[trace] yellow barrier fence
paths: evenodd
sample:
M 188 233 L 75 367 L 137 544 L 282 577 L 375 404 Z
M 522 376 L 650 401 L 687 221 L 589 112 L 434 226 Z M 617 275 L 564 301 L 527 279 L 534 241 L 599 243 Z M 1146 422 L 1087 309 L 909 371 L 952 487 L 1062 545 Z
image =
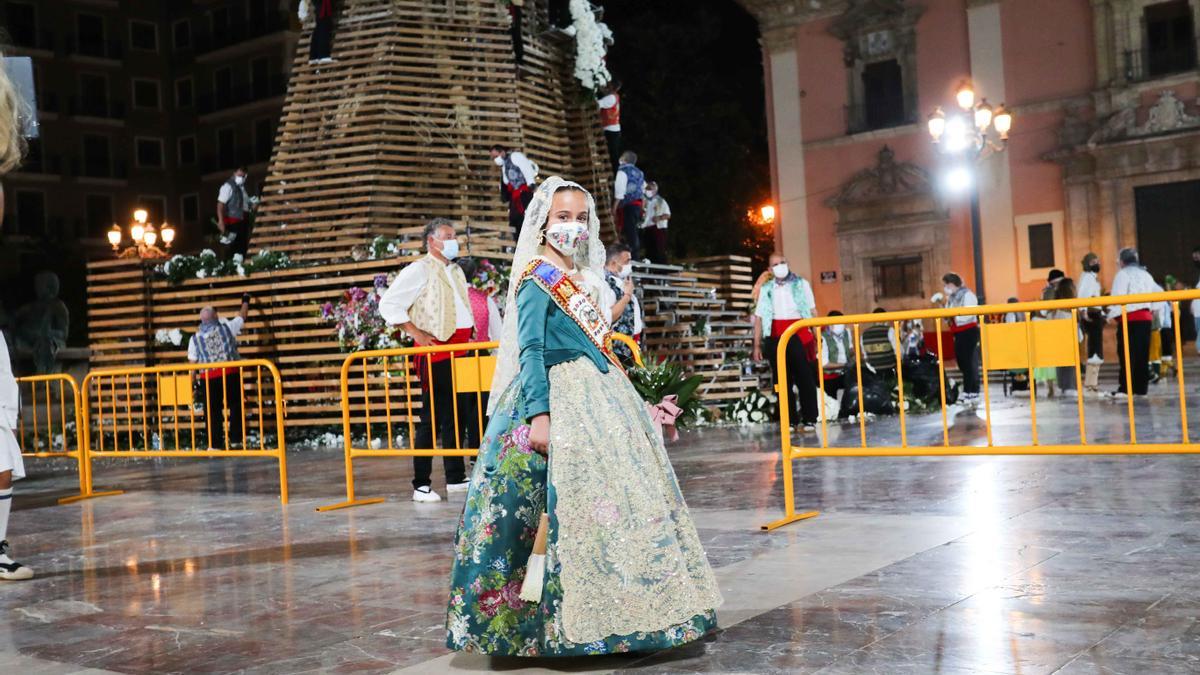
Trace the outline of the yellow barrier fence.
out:
M 268 360 L 250 359 L 230 362 L 99 369 L 88 373 L 82 384 L 82 443 L 89 457 L 205 457 L 209 458 L 264 457 L 278 460 L 281 502 L 287 504 L 288 498 L 282 382 L 276 366 Z M 87 489 L 91 488 L 92 468 L 87 470 Z
M 383 498 L 358 498 L 355 489 L 353 460 L 371 457 L 472 457 L 476 455 L 486 427 L 486 410 L 496 362 L 490 351 L 498 346 L 497 341 L 460 344 L 364 351 L 350 354 L 343 362 L 340 379 L 343 425 L 346 500 L 317 508 L 320 512 L 384 502 Z M 630 336 L 614 334 L 614 338 L 629 345 L 637 365 L 642 365 L 641 352 Z M 425 393 L 443 388 L 448 380 L 451 389 L 439 405 L 437 393 L 431 396 Z M 356 425 L 363 427 L 361 435 L 352 434 Z M 426 424 L 428 440 L 418 432 Z M 417 445 L 418 435 L 422 436 L 423 444 Z
M 121 491 L 93 492 L 89 476 L 90 464 L 82 430 L 79 387 L 72 376 L 64 374 L 50 374 L 17 378 L 22 406 L 17 432 L 22 455 L 28 457 L 59 457 L 70 458 L 76 462 L 80 489 L 80 494 L 58 499 L 58 503 L 64 504 L 91 498 L 121 494 Z
M 1192 318 L 1180 313 L 1180 302 L 1200 300 L 1200 291 L 1192 290 L 1137 295 L 1016 303 L 965 308 L 919 310 L 807 319 L 792 324 L 778 340 L 776 390 L 779 397 L 784 502 L 784 517 L 762 526 L 765 531 L 818 515 L 817 511 L 796 512 L 793 490 L 793 462 L 798 459 L 821 457 L 886 457 L 909 456 L 1163 454 L 1200 454 L 1200 446 L 1190 442 L 1180 321 Z M 1097 308 L 1120 312 L 1112 317 L 1122 335 L 1130 336 L 1130 315 L 1150 302 L 1152 309 L 1166 303 L 1172 319 L 1181 440 L 1139 443 L 1133 395 L 1124 399 L 1129 431 L 1128 442 L 1097 443 L 1088 438 L 1081 372 L 1079 333 L 1080 309 Z M 897 405 L 900 445 L 881 445 L 868 442 L 868 416 L 864 414 L 864 368 L 861 338 L 864 324 L 889 326 L 893 332 L 892 347 L 897 388 L 904 393 L 905 364 L 901 349 L 902 323 L 911 321 L 930 322 L 938 335 L 937 354 L 941 425 L 941 445 L 910 445 L 907 405 Z M 941 336 L 953 317 L 979 317 L 984 437 L 952 439 Z M 825 372 L 820 356 L 824 340 L 822 327 L 845 324 L 852 332 L 855 364 L 846 364 L 844 377 L 857 381 L 859 444 L 831 447 L 825 401 Z M 805 328 L 812 329 L 816 339 L 819 424 L 819 445 L 794 445 L 790 405 L 791 390 L 786 367 L 786 349 L 792 337 Z M 1034 368 L 1072 367 L 1077 385 L 1078 443 L 1042 444 L 1038 435 L 1038 398 L 1034 381 Z M 1031 442 L 998 446 L 994 443 L 992 401 L 989 386 L 989 370 L 1026 370 L 1030 383 L 1028 410 Z M 1120 345 L 1124 380 L 1132 388 L 1131 340 L 1121 340 Z M 1022 320 L 1014 323 L 988 322 L 987 317 L 1014 314 Z

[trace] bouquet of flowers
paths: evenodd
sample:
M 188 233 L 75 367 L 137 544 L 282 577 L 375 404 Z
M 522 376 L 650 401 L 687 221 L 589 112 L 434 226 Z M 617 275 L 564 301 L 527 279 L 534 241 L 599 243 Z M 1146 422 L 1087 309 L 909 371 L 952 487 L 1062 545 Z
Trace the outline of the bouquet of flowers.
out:
M 413 341 L 397 328 L 390 327 L 379 313 L 379 301 L 389 282 L 388 275 L 380 274 L 374 277 L 372 288 L 366 289 L 356 287 L 346 290 L 336 303 L 327 302 L 320 309 L 320 318 L 335 324 L 339 345 L 343 352 L 393 348 L 411 346 Z
M 486 259 L 479 259 L 478 269 L 473 277 L 467 280 L 471 285 L 489 295 L 494 297 L 502 291 L 509 276 L 510 270 L 509 266 L 501 264 L 497 265 Z
M 183 347 L 191 336 L 177 328 L 170 329 L 160 329 L 155 332 L 155 344 L 162 346 L 166 346 Z
M 776 403 L 759 391 L 753 390 L 743 398 L 733 403 L 725 412 L 725 417 L 740 425 L 767 423 L 775 417 Z

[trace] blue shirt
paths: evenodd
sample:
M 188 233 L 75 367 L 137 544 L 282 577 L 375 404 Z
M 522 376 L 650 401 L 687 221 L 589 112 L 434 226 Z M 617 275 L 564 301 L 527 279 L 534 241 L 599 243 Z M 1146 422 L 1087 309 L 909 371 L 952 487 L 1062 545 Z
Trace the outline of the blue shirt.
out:
M 525 402 L 524 419 L 528 420 L 550 411 L 550 397 L 548 373 L 551 367 L 583 357 L 589 358 L 601 373 L 608 373 L 609 361 L 578 324 L 557 305 L 537 282 L 525 280 L 517 294 L 519 359 L 520 369 L 519 380 Z

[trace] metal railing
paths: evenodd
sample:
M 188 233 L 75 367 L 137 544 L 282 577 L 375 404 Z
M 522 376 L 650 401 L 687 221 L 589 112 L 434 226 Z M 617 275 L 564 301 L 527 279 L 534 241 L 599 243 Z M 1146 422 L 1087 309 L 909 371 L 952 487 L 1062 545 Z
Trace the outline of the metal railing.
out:
M 259 358 L 227 362 L 99 369 L 89 372 L 81 386 L 84 403 L 81 428 L 88 457 L 209 457 L 266 457 L 278 460 L 281 503 L 288 501 L 283 395 L 280 373 L 273 363 Z M 88 471 L 89 490 L 93 471 Z
M 340 382 L 344 447 L 346 500 L 316 509 L 326 511 L 384 502 L 383 498 L 357 498 L 353 464 L 355 459 L 374 457 L 475 457 L 486 430 L 486 411 L 496 359 L 487 352 L 499 346 L 498 342 L 472 343 L 364 351 L 349 354 L 342 364 Z M 613 338 L 629 346 L 638 365 L 642 365 L 641 353 L 635 341 L 624 334 L 613 334 Z M 451 402 L 448 410 L 438 408 L 436 388 L 439 382 L 451 388 L 442 398 Z M 429 447 L 417 447 L 418 426 L 428 425 Z M 440 380 L 433 361 L 440 355 L 449 355 L 438 360 L 450 362 L 449 369 L 440 368 L 442 378 L 449 377 L 449 383 Z M 439 428 L 438 419 L 446 420 L 449 415 L 451 434 Z M 352 434 L 357 424 L 365 431 L 360 437 Z
M 80 494 L 58 499 L 58 503 L 64 504 L 91 498 L 121 494 L 121 491 L 93 492 L 90 479 L 90 462 L 86 441 L 82 432 L 80 391 L 73 377 L 63 374 L 51 374 L 17 378 L 23 404 L 22 413 L 18 421 L 17 437 L 22 456 L 42 458 L 68 458 L 74 460 L 77 466 Z
M 869 457 L 1007 455 L 1200 454 L 1200 446 L 1189 439 L 1179 302 L 1200 299 L 1200 291 L 1190 290 L 1149 294 L 1032 302 L 949 309 L 934 309 L 806 319 L 793 324 L 779 337 L 777 374 L 785 507 L 783 518 L 762 526 L 765 531 L 818 515 L 815 511 L 796 513 L 793 490 L 793 462 L 798 459 L 821 457 Z M 1144 442 L 1138 438 L 1133 391 L 1136 381 L 1133 377 L 1129 340 L 1122 339 L 1119 348 L 1127 394 L 1125 402 L 1128 425 L 1128 443 L 1096 442 L 1088 438 L 1083 390 L 1080 386 L 1076 403 L 1079 443 L 1058 442 L 1044 445 L 1038 435 L 1038 399 L 1035 386 L 1030 387 L 1029 407 L 1030 443 L 996 445 L 993 433 L 993 409 L 989 385 L 989 370 L 1025 370 L 1033 383 L 1035 368 L 1052 367 L 1073 368 L 1077 385 L 1081 382 L 1078 334 L 1079 310 L 1094 307 L 1121 308 L 1116 318 L 1122 335 L 1130 336 L 1129 304 L 1168 303 L 1172 318 L 1181 440 Z M 902 321 L 932 321 L 938 334 L 937 353 L 941 445 L 910 445 L 905 388 L 905 361 L 899 339 L 893 342 L 898 402 L 899 446 L 868 443 L 868 415 L 864 414 L 863 364 L 860 329 L 865 323 L 889 326 L 900 337 Z M 825 401 L 824 365 L 817 359 L 819 446 L 794 445 L 792 436 L 790 402 L 791 390 L 786 367 L 786 349 L 790 340 L 802 329 L 814 329 L 817 355 L 822 353 L 824 339 L 820 327 L 843 324 L 851 328 L 855 347 L 853 373 L 847 363 L 845 376 L 857 382 L 859 441 L 858 445 L 831 447 Z M 943 321 L 962 316 L 978 317 L 982 358 L 983 437 L 951 439 L 947 399 L 946 369 L 941 337 Z M 1031 320 L 1040 312 L 1068 312 L 1070 317 L 1043 321 Z M 987 322 L 987 316 L 1022 315 L 1024 320 L 1016 323 Z

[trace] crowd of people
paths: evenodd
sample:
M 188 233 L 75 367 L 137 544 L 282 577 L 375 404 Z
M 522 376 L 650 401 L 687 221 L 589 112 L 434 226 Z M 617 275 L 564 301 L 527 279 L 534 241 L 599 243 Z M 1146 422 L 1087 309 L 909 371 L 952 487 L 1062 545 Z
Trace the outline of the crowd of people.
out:
M 1113 277 L 1107 295 L 1103 289 L 1098 255 L 1089 252 L 1082 260 L 1078 282 L 1059 269 L 1051 270 L 1038 300 L 1063 300 L 1113 297 L 1113 304 L 1088 308 L 1043 310 L 1027 314 L 1031 321 L 1078 320 L 1076 334 L 1084 378 L 1082 390 L 1111 399 L 1147 395 L 1149 385 L 1175 369 L 1174 351 L 1176 343 L 1173 306 L 1167 302 L 1120 302 L 1117 298 L 1186 288 L 1174 277 L 1166 274 L 1161 285 L 1142 264 L 1135 248 L 1123 248 L 1118 255 L 1120 268 Z M 881 380 L 894 388 L 897 352 L 907 370 L 936 365 L 936 351 L 927 344 L 924 327 L 919 320 L 899 321 L 899 336 L 893 322 L 861 324 L 857 344 L 844 324 L 823 327 L 819 342 L 812 328 L 801 328 L 787 345 L 783 369 L 789 381 L 790 416 L 802 431 L 814 431 L 820 414 L 818 371 L 824 374 L 824 394 L 832 403 L 831 416 L 859 413 L 857 400 L 842 395 L 858 382 L 847 379 L 848 369 L 860 358 L 867 383 Z M 756 282 L 752 295 L 753 361 L 767 361 L 778 385 L 777 347 L 780 337 L 795 322 L 818 315 L 810 282 L 792 271 L 783 255 L 775 253 Z M 968 406 L 977 404 L 981 395 L 981 316 L 962 314 L 945 319 L 952 346 L 945 354 L 956 361 L 960 387 L 953 387 L 952 400 Z M 1081 387 L 1073 364 L 1033 368 L 1033 385 L 1042 397 L 1079 396 Z M 930 299 L 934 304 L 951 310 L 979 306 L 978 298 L 957 273 L 948 272 L 942 276 L 943 288 Z M 1104 359 L 1104 333 L 1107 325 L 1115 327 L 1118 384 L 1114 391 L 1100 392 L 1099 379 Z M 1180 304 L 1180 342 L 1192 342 L 1200 330 L 1200 302 Z M 1011 373 L 1013 390 L 1028 390 L 1030 384 L 1024 370 Z M 999 319 L 1005 322 L 1026 321 L 1026 313 L 1008 312 Z M 1191 256 L 1200 270 L 1200 245 Z M 827 316 L 843 316 L 840 310 L 831 310 Z M 1129 362 L 1126 382 L 1126 351 Z M 1008 303 L 1021 301 L 1013 296 Z

